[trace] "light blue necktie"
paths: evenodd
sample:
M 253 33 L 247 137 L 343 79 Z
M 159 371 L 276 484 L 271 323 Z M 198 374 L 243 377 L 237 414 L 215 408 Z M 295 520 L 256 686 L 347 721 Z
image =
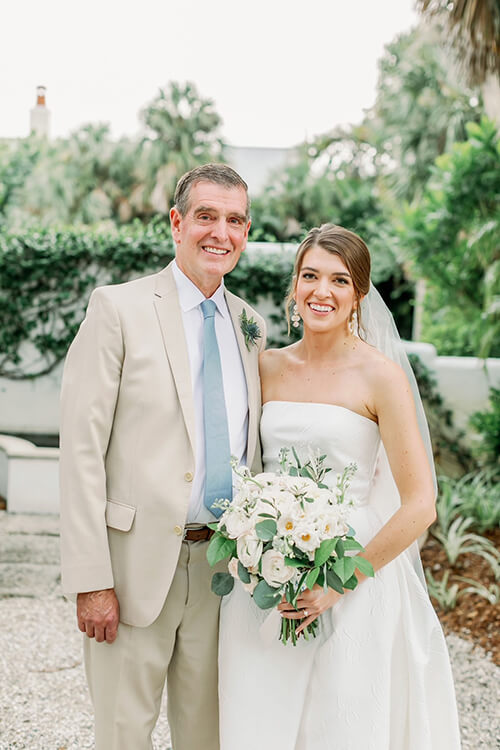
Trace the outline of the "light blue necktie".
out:
M 220 358 L 215 329 L 215 321 L 216 303 L 212 300 L 205 300 L 200 304 L 204 317 L 204 327 L 203 386 L 206 475 L 204 498 L 204 504 L 217 518 L 223 513 L 221 509 L 212 507 L 215 500 L 220 499 L 232 500 L 232 472 L 230 464 L 230 443 Z

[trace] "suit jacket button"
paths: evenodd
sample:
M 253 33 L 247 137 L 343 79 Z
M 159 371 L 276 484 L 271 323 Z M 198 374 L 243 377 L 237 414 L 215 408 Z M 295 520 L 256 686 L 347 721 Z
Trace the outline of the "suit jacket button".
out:
M 177 524 L 174 528 L 174 530 L 175 534 L 179 536 L 182 535 L 183 531 L 182 527 L 178 525 Z
M 193 479 L 193 473 L 189 471 L 185 473 L 184 478 L 186 482 L 191 482 Z

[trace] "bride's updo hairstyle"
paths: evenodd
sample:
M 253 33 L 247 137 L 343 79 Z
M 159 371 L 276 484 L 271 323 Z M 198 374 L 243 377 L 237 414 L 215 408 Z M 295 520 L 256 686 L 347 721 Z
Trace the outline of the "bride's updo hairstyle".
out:
M 290 307 L 293 303 L 296 285 L 306 252 L 313 247 L 319 247 L 340 257 L 348 270 L 351 276 L 357 301 L 358 325 L 358 336 L 361 330 L 361 312 L 359 303 L 362 297 L 368 293 L 370 286 L 370 280 L 371 260 L 368 248 L 363 240 L 356 233 L 337 225 L 326 223 L 317 228 L 312 228 L 299 246 L 297 251 L 291 284 L 285 303 L 288 328 L 290 333 Z

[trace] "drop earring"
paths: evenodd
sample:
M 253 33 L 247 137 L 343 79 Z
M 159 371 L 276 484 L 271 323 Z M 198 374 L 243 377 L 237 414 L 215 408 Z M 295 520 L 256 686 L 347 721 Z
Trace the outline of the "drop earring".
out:
M 356 336 L 360 335 L 358 333 L 358 316 L 357 311 L 355 308 L 351 315 L 348 325 L 349 331 L 352 335 Z
M 292 324 L 294 328 L 298 328 L 300 324 L 301 319 L 298 311 L 298 307 L 296 303 L 295 303 L 292 310 L 292 317 L 291 315 Z

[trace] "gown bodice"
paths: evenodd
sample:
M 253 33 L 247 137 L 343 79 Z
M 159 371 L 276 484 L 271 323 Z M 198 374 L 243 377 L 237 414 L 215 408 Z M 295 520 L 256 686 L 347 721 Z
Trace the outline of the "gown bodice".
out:
M 361 415 L 342 406 L 320 403 L 277 401 L 270 401 L 264 404 L 261 422 L 261 435 L 264 467 L 266 471 L 279 471 L 278 455 L 281 448 L 295 448 L 301 460 L 307 458 L 310 451 L 317 451 L 326 456 L 324 467 L 330 467 L 333 471 L 326 474 L 325 483 L 329 485 L 329 478 L 333 479 L 333 472 L 341 473 L 349 463 L 355 462 L 357 468 L 350 484 L 349 496 L 357 507 L 368 503 L 370 489 L 373 481 L 380 444 L 380 435 L 377 423 Z

